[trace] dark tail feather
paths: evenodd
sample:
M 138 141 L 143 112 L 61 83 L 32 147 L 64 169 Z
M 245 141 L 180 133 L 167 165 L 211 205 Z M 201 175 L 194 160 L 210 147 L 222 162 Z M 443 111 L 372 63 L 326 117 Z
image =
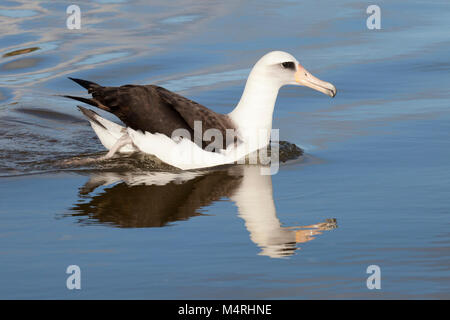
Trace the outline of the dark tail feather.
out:
M 68 77 L 71 80 L 75 82 L 86 89 L 89 89 L 93 87 L 99 87 L 101 86 L 93 82 L 81 79 L 74 78 Z
M 89 109 L 83 108 L 85 107 L 77 106 L 82 113 L 90 120 L 97 124 L 105 129 L 106 129 L 105 126 L 96 119 L 96 115 L 97 116 L 99 115 L 95 112 Z
M 63 97 L 69 98 L 72 99 L 88 104 L 92 106 L 98 107 L 102 109 L 96 101 L 92 99 L 80 97 L 67 95 L 63 95 Z
M 96 100 L 97 99 L 78 97 L 79 96 L 61 95 L 64 97 L 76 100 L 96 107 L 106 111 L 111 112 L 111 109 Z M 93 82 L 92 82 L 85 80 L 74 78 L 69 77 L 69 79 L 75 82 L 81 86 L 87 89 L 88 89 L 88 93 L 93 94 L 93 92 L 97 89 L 101 90 L 103 87 Z

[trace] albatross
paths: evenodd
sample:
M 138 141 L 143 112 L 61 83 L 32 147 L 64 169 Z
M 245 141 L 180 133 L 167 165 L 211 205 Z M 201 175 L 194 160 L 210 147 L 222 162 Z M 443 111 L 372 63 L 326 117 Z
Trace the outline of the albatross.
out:
M 118 87 L 106 87 L 90 81 L 73 78 L 69 78 L 85 88 L 91 96 L 90 98 L 67 95 L 63 97 L 77 100 L 113 114 L 121 120 L 125 126 L 120 125 L 104 118 L 92 110 L 78 106 L 82 113 L 86 116 L 104 147 L 110 151 L 99 160 L 113 157 L 115 153 L 127 153 L 139 151 L 155 156 L 164 162 L 182 170 L 195 169 L 233 163 L 249 154 L 267 146 L 270 142 L 273 112 L 279 89 L 286 85 L 306 86 L 332 97 L 336 96 L 336 89 L 334 85 L 316 78 L 301 65 L 291 54 L 280 51 L 272 51 L 260 58 L 250 72 L 241 98 L 234 110 L 227 114 L 221 114 L 178 94 L 156 85 L 125 85 Z M 212 130 L 214 134 L 206 134 Z

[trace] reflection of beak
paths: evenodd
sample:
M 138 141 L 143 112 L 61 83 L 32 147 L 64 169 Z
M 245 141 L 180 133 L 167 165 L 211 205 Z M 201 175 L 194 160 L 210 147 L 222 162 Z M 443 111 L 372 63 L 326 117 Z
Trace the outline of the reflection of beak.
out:
M 299 63 L 297 72 L 295 74 L 295 80 L 299 85 L 306 86 L 326 94 L 332 98 L 336 95 L 337 91 L 335 87 L 330 83 L 321 80 L 317 78 L 312 75 L 304 68 Z

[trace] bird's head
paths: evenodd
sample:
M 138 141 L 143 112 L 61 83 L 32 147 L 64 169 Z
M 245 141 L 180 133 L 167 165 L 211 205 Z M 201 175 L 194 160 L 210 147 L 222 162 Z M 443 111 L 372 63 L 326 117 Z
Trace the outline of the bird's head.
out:
M 252 71 L 256 77 L 263 77 L 269 81 L 273 82 L 280 87 L 287 85 L 293 85 L 306 86 L 326 94 L 331 97 L 335 96 L 337 91 L 334 85 L 319 79 L 314 76 L 303 67 L 293 56 L 288 53 L 280 51 L 272 51 L 263 56 L 255 65 Z

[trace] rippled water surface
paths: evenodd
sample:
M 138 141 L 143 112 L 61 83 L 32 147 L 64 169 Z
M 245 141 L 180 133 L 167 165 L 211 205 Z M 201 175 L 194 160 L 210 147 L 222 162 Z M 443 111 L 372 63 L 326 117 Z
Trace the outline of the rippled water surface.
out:
M 81 30 L 66 29 L 66 1 L 5 1 L 0 4 L 0 298 L 284 298 L 450 298 L 450 37 L 449 3 L 445 1 L 377 1 L 382 13 L 382 30 L 367 30 L 366 23 L 368 1 L 171 1 L 78 1 L 82 14 Z M 285 87 L 280 92 L 274 114 L 274 128 L 280 128 L 280 138 L 301 146 L 306 154 L 297 161 L 282 165 L 276 176 L 261 176 L 258 166 L 240 166 L 190 172 L 154 171 L 152 161 L 137 154 L 85 167 L 61 166 L 61 160 L 105 153 L 90 126 L 72 103 L 58 94 L 82 95 L 82 89 L 66 78 L 72 76 L 110 85 L 156 83 L 225 114 L 233 109 L 239 98 L 250 68 L 262 54 L 272 50 L 290 51 L 312 73 L 339 88 L 335 100 L 307 88 Z M 67 265 L 78 264 L 82 271 L 82 290 L 66 290 Z M 381 269 L 381 290 L 367 290 L 367 266 L 378 265 Z

